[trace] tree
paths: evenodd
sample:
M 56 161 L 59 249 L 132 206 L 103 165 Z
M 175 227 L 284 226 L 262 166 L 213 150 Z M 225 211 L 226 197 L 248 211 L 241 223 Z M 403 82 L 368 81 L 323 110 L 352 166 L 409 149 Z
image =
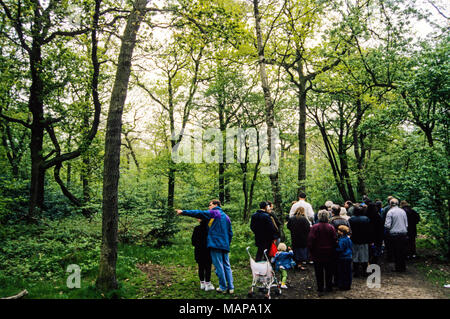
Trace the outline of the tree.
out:
M 74 24 L 70 17 L 73 13 L 67 4 L 51 1 L 47 8 L 43 8 L 38 0 L 28 2 L 0 1 L 1 7 L 10 27 L 2 34 L 10 40 L 11 45 L 19 47 L 22 53 L 20 59 L 27 62 L 30 76 L 27 107 L 31 115 L 31 122 L 27 122 L 19 118 L 10 116 L 1 110 L 0 116 L 6 121 L 20 124 L 31 131 L 30 144 L 31 170 L 30 197 L 28 215 L 28 220 L 34 220 L 36 215 L 35 208 L 43 209 L 45 171 L 54 166 L 56 179 L 63 162 L 73 159 L 81 155 L 89 146 L 96 134 L 99 122 L 100 110 L 100 104 L 97 91 L 99 68 L 97 56 L 97 34 L 100 1 L 90 2 L 85 7 L 76 7 L 76 14 L 81 16 L 80 23 L 76 24 L 75 28 L 67 29 L 67 27 Z M 51 112 L 45 112 L 45 104 L 51 104 L 51 98 L 71 81 L 71 72 L 82 66 L 73 67 L 59 65 L 64 61 L 77 61 L 56 59 L 50 54 L 54 49 L 57 53 L 59 46 L 63 48 L 60 53 L 67 49 L 68 42 L 64 39 L 69 39 L 90 32 L 92 36 L 91 61 L 91 82 L 93 103 L 95 110 L 94 119 L 89 131 L 85 133 L 80 144 L 76 149 L 70 152 L 61 154 L 61 150 L 54 127 L 62 118 L 54 118 Z M 44 140 L 46 132 L 54 147 L 48 154 L 44 155 Z M 49 74 L 57 72 L 52 81 Z M 67 190 L 62 187 L 63 193 L 68 194 Z M 91 11 L 94 5 L 95 9 Z
M 102 238 L 101 253 L 99 267 L 99 274 L 95 285 L 102 291 L 117 289 L 116 269 L 117 253 L 118 204 L 118 188 L 120 156 L 122 125 L 122 115 L 127 93 L 128 86 L 131 69 L 131 62 L 136 41 L 137 34 L 141 23 L 146 13 L 147 0 L 136 0 L 128 17 L 127 22 L 122 38 L 122 42 L 118 59 L 118 65 L 111 97 L 106 129 L 105 142 L 105 152 L 103 182 L 102 223 Z
M 258 60 L 261 85 L 263 90 L 265 105 L 265 116 L 267 127 L 267 134 L 269 158 L 271 163 L 276 163 L 277 159 L 276 157 L 275 146 L 272 138 L 275 126 L 274 123 L 274 104 L 271 95 L 271 91 L 267 75 L 265 58 L 262 33 L 261 28 L 261 17 L 259 9 L 259 0 L 253 0 L 253 6 L 255 21 L 255 27 L 257 42 Z M 274 212 L 277 216 L 280 222 L 283 224 L 284 218 L 282 212 L 282 199 L 278 175 L 278 170 L 271 169 L 269 176 L 271 182 L 273 199 L 274 199 Z M 283 230 L 280 230 L 282 238 L 284 238 L 284 234 Z
M 265 59 L 267 63 L 281 67 L 287 81 L 291 83 L 297 97 L 298 123 L 297 135 L 299 144 L 297 193 L 305 191 L 306 169 L 306 157 L 307 153 L 306 142 L 306 107 L 307 95 L 311 88 L 310 82 L 319 75 L 327 72 L 340 63 L 340 58 L 347 50 L 344 41 L 336 39 L 334 35 L 335 29 L 331 28 L 325 32 L 321 32 L 322 19 L 326 16 L 326 12 L 335 8 L 335 2 L 319 1 L 314 1 L 285 0 L 278 4 L 280 8 L 277 13 L 272 16 L 268 29 L 266 39 L 263 44 L 267 52 Z M 322 42 L 318 45 L 314 45 L 315 37 L 322 35 Z
M 450 70 L 448 56 L 450 52 L 449 37 L 443 37 L 434 48 L 428 43 L 422 43 L 421 50 L 415 54 L 406 64 L 404 73 L 398 88 L 403 101 L 407 107 L 407 112 L 406 117 L 423 131 L 426 137 L 429 146 L 433 147 L 435 138 L 433 136 L 433 132 L 436 126 L 444 122 L 445 116 L 448 116 L 450 92 L 449 87 Z

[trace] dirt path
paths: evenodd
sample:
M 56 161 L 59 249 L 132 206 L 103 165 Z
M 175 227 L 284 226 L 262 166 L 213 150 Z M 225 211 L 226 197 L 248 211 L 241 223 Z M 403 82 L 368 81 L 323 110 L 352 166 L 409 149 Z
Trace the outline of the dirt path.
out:
M 308 265 L 306 271 L 290 271 L 288 275 L 288 289 L 283 289 L 281 296 L 272 295 L 274 299 L 444 299 L 450 299 L 450 289 L 436 287 L 429 282 L 425 278 L 414 265 L 414 263 L 408 263 L 406 273 L 397 273 L 392 270 L 393 264 L 380 260 L 381 274 L 381 288 L 368 288 L 366 278 L 353 278 L 351 291 L 340 291 L 336 289 L 332 292 L 326 293 L 320 298 L 317 293 L 313 265 Z

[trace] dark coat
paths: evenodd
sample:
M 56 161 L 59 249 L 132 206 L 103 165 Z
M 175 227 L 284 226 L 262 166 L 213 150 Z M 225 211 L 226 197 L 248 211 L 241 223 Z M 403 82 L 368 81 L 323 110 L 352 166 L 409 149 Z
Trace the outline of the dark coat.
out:
M 375 213 L 367 217 L 369 218 L 370 230 L 370 236 L 369 241 L 375 243 L 375 245 L 381 245 L 383 240 L 384 234 L 384 225 L 382 217 L 377 213 Z
M 324 222 L 320 222 L 311 227 L 308 237 L 308 248 L 310 252 L 311 258 L 314 262 L 332 262 L 336 255 L 335 251 L 337 243 L 336 241 L 337 239 L 336 232 L 333 226 L 328 223 Z
M 357 216 L 353 215 L 349 220 L 349 223 L 351 227 L 352 233 L 351 239 L 354 244 L 367 244 L 370 242 L 371 238 L 370 219 L 366 216 Z
M 307 218 L 303 216 L 299 218 L 293 216 L 288 219 L 287 227 L 291 233 L 291 240 L 293 248 L 303 248 L 307 247 L 307 240 L 311 227 L 310 223 Z
M 340 216 L 333 216 L 330 221 L 330 223 L 335 229 L 337 232 L 338 227 L 342 225 L 348 226 L 351 231 L 350 223 L 349 225 L 349 221 Z
M 209 227 L 208 226 L 208 222 L 205 220 L 200 223 L 200 225 L 196 226 L 194 229 L 191 240 L 192 244 L 195 248 L 194 249 L 194 256 L 197 263 L 205 263 L 210 262 L 211 264 L 211 259 L 210 250 L 207 246 L 207 240 Z
M 255 235 L 255 243 L 257 247 L 263 248 L 267 248 L 273 240 L 277 238 L 277 230 L 270 215 L 266 212 L 262 210 L 258 210 L 257 212 L 252 215 L 250 227 Z
M 276 236 L 277 234 L 277 238 L 280 238 L 281 234 L 280 229 L 282 225 L 280 221 L 278 219 L 274 213 L 270 212 L 271 213 L 268 213 L 273 220 L 273 221 L 275 224 L 277 231 Z
M 407 215 L 408 225 L 407 230 L 408 228 L 408 236 L 411 237 L 416 237 L 417 235 L 417 225 L 420 221 L 420 215 L 414 210 L 409 206 L 404 206 L 403 209 L 406 213 Z

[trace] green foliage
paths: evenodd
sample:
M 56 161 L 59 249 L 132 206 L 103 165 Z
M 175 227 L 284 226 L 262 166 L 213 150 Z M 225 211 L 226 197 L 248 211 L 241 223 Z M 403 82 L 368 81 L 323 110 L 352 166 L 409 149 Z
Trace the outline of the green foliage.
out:
M 27 180 L 16 179 L 9 176 L 5 174 L 0 179 L 0 226 L 10 220 L 16 220 L 16 221 L 25 215 L 28 204 L 28 193 L 29 181 Z

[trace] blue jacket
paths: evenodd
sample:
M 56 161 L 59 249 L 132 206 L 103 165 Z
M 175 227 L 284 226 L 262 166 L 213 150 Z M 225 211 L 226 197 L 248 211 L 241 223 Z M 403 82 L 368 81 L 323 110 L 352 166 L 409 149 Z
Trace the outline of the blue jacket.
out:
M 352 259 L 352 243 L 351 239 L 347 236 L 346 235 L 341 237 L 338 240 L 338 246 L 336 249 L 338 256 L 339 259 Z
M 292 268 L 293 258 L 294 255 L 292 251 L 286 252 L 284 252 L 280 251 L 282 252 L 277 252 L 274 258 L 275 268 L 277 270 L 279 270 L 280 266 L 282 266 L 285 268 L 283 269 L 288 269 Z
M 213 209 L 204 211 L 200 210 L 183 210 L 182 215 L 190 216 L 192 217 L 209 220 L 213 219 L 212 224 L 210 220 L 210 225 L 207 238 L 207 247 L 217 249 L 223 250 L 229 252 L 230 250 L 230 245 L 232 238 L 233 234 L 232 230 L 231 221 L 229 217 L 225 214 L 221 208 L 217 206 Z

